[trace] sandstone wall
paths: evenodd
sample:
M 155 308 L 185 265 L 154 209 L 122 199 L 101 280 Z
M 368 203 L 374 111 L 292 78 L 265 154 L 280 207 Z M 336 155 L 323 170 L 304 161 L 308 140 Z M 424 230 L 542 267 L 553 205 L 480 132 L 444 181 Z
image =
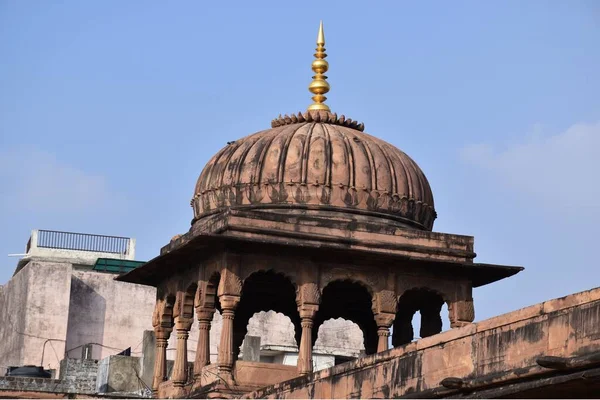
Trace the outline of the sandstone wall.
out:
M 294 379 L 250 393 L 247 398 L 393 398 L 423 391 L 442 389 L 441 381 L 447 378 L 458 378 L 469 385 L 470 390 L 494 383 L 536 377 L 549 371 L 537 363 L 538 358 L 545 356 L 566 357 L 582 356 L 600 350 L 600 288 L 592 290 L 545 302 L 510 313 L 442 333 L 387 351 L 344 364 L 304 377 Z

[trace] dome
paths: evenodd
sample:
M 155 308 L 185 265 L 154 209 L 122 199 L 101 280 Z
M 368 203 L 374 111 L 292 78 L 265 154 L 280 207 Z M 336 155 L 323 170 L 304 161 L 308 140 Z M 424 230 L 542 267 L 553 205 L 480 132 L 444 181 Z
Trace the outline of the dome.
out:
M 194 222 L 206 216 L 231 208 L 262 209 L 299 209 L 367 215 L 401 223 L 418 229 L 431 230 L 436 216 L 432 191 L 426 177 L 416 163 L 402 151 L 386 142 L 363 132 L 363 125 L 324 110 L 309 110 L 303 114 L 281 117 L 273 121 L 271 128 L 229 143 L 208 162 L 198 179 L 191 204 L 194 210 Z

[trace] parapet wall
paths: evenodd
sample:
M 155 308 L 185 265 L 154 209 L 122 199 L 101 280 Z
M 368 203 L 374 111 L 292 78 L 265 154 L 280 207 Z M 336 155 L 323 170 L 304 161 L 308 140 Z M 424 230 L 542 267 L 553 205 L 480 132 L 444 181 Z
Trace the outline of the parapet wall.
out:
M 6 376 L 0 378 L 0 398 L 16 396 L 33 398 L 34 397 L 53 397 L 54 395 L 69 394 L 84 394 L 91 395 L 96 393 L 96 379 L 98 368 L 98 362 L 94 360 L 68 359 L 63 359 L 60 364 L 60 379 L 35 378 L 15 376 Z
M 60 378 L 62 382 L 63 390 L 72 393 L 96 393 L 96 380 L 98 373 L 98 360 L 92 360 L 66 358 L 60 362 Z
M 269 386 L 246 395 L 247 398 L 393 398 L 413 393 L 448 389 L 441 385 L 442 380 L 453 378 L 454 386 L 468 385 L 472 389 L 500 382 L 510 382 L 547 374 L 549 370 L 537 363 L 544 356 L 574 357 L 600 351 L 600 287 L 592 290 L 548 301 L 513 312 L 432 336 L 407 345 L 350 362 L 306 376 Z

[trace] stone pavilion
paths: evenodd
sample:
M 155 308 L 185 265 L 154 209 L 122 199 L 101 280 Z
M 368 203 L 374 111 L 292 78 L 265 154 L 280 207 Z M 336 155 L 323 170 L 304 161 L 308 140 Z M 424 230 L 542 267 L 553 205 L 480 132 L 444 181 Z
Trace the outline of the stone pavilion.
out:
M 441 306 L 447 303 L 451 328 L 461 327 L 474 321 L 472 289 L 516 274 L 523 268 L 475 263 L 474 237 L 434 232 L 435 210 L 433 193 L 425 175 L 416 162 L 398 148 L 365 132 L 364 124 L 330 111 L 324 100 L 329 89 L 323 27 L 321 23 L 312 68 L 315 74 L 309 87 L 314 101 L 305 112 L 283 116 L 271 121 L 271 128 L 230 142 L 207 162 L 197 181 L 191 202 L 194 215 L 190 230 L 163 247 L 158 257 L 119 278 L 124 281 L 157 287 L 153 324 L 157 342 L 153 389 L 159 397 L 239 396 L 265 386 L 313 373 L 312 352 L 319 326 L 328 319 L 341 317 L 355 322 L 363 332 L 366 355 L 388 350 L 390 330 L 392 347 L 409 344 L 415 335 L 410 321 L 418 310 L 421 315 L 420 338 L 442 332 Z M 251 316 L 267 309 L 282 313 L 291 319 L 300 351 L 297 366 L 242 361 L 238 356 Z M 217 309 L 223 316 L 217 364 L 210 364 L 209 355 L 211 321 Z M 187 368 L 188 333 L 195 317 L 200 329 L 193 369 Z M 171 377 L 166 377 L 166 342 L 172 334 L 177 336 L 177 355 Z

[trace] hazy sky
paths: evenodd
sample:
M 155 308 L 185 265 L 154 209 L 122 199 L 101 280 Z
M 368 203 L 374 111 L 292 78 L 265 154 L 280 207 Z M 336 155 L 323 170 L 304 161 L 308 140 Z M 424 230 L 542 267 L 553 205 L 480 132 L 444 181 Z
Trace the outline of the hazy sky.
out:
M 474 291 L 477 320 L 528 305 L 600 285 L 600 267 L 597 260 L 600 182 L 600 3 L 595 1 L 352 2 L 50 1 L 3 1 L 0 5 L 0 284 L 9 280 L 18 260 L 5 255 L 23 252 L 31 229 L 50 229 L 136 237 L 138 260 L 150 260 L 173 235 L 189 230 L 192 213 L 189 204 L 198 175 L 209 158 L 229 141 L 269 127 L 276 115 L 304 110 L 311 100 L 307 88 L 319 19 L 324 19 L 332 90 L 328 101 L 333 111 L 366 123 L 366 131 L 401 148 L 421 166 L 433 188 L 438 216 L 433 230 L 474 236 L 478 262 L 525 266 L 526 270 L 512 278 Z

